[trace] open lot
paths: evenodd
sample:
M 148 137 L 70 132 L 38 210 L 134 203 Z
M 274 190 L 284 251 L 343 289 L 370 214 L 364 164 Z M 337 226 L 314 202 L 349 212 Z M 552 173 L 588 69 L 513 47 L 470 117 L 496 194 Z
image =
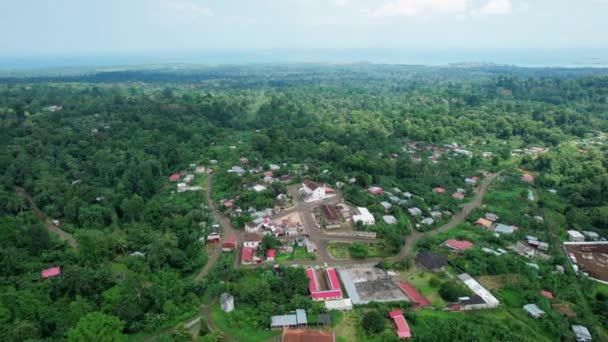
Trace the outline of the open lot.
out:
M 374 302 L 410 301 L 391 278 L 384 270 L 370 266 L 356 266 L 344 267 L 339 269 L 340 276 L 349 296 L 354 304 L 364 304 Z

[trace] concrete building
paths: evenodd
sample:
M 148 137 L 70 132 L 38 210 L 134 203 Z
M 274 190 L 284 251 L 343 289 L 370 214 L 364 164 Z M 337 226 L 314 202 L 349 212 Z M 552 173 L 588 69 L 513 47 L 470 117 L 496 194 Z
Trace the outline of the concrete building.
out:
M 585 237 L 581 232 L 574 230 L 568 230 L 567 232 L 569 241 L 577 242 L 581 242 L 585 241 Z
M 475 299 L 479 298 L 482 300 L 471 301 L 471 303 L 467 303 L 465 299 L 465 303 L 461 303 L 461 310 L 485 309 L 496 308 L 500 302 L 486 289 L 474 279 L 470 275 L 463 273 L 457 277 L 476 295 Z
M 233 311 L 234 309 L 234 297 L 231 295 L 227 293 L 222 293 L 220 297 L 220 303 L 222 311 L 226 312 L 228 313 Z
M 361 207 L 357 207 L 358 214 L 357 215 L 353 215 L 353 222 L 357 222 L 360 221 L 365 225 L 371 225 L 375 224 L 375 220 L 373 215 L 371 214 L 367 208 Z

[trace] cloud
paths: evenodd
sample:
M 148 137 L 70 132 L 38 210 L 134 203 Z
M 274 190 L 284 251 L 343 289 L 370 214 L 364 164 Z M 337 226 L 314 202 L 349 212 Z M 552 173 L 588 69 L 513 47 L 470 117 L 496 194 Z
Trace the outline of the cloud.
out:
M 167 7 L 171 10 L 178 13 L 182 14 L 186 14 L 192 16 L 199 16 L 210 17 L 214 16 L 214 12 L 209 8 L 200 4 L 196 1 L 192 0 L 166 0 L 165 2 Z
M 333 0 L 333 2 L 336 6 L 341 7 L 343 7 L 349 4 L 350 0 Z
M 386 3 L 380 7 L 374 10 L 367 10 L 366 12 L 370 15 L 376 17 L 414 16 L 422 14 L 429 14 L 433 13 L 446 14 L 458 14 L 466 12 L 469 6 L 470 0 L 394 0 Z
M 511 14 L 513 10 L 513 6 L 510 0 L 489 0 L 487 3 L 471 12 L 475 16 L 482 16 L 503 15 Z

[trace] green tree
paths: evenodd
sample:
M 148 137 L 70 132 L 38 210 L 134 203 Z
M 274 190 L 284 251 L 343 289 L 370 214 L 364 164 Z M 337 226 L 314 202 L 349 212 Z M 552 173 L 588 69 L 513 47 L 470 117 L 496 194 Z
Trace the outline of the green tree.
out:
M 368 255 L 368 250 L 367 246 L 359 243 L 352 243 L 348 248 L 349 253 L 353 258 L 358 259 L 365 259 Z
M 372 334 L 380 333 L 384 328 L 384 321 L 382 316 L 377 310 L 371 310 L 373 311 L 366 312 L 363 316 L 361 323 L 363 328 L 367 333 Z
M 81 342 L 99 341 L 104 342 L 126 341 L 126 337 L 123 335 L 122 331 L 124 324 L 121 320 L 114 316 L 107 315 L 100 312 L 92 312 L 81 318 L 75 327 L 69 330 L 67 336 L 68 341 Z

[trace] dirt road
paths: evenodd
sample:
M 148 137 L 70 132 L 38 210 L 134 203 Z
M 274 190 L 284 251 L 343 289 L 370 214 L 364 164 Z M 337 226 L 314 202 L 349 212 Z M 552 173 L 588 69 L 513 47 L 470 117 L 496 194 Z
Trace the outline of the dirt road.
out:
M 58 236 L 60 240 L 65 241 L 73 248 L 77 248 L 78 244 L 74 237 L 70 234 L 64 231 L 50 222 L 50 221 L 46 216 L 37 206 L 30 195 L 23 188 L 19 187 L 15 187 L 15 191 L 16 191 L 18 195 L 27 200 L 31 208 L 35 215 L 41 222 L 48 231 Z
M 218 212 L 217 211 L 211 197 L 212 191 L 212 184 L 213 174 L 209 174 L 207 179 L 206 190 L 206 200 L 208 208 L 211 210 L 213 218 L 219 223 L 223 229 L 223 237 L 227 237 L 233 235 L 237 235 L 238 241 L 242 241 L 241 235 L 242 231 L 236 230 L 231 224 L 230 220 L 225 217 Z M 215 247 L 207 262 L 200 272 L 195 276 L 194 280 L 198 282 L 202 280 L 205 275 L 210 271 L 217 261 L 222 252 L 221 247 L 221 243 L 218 243 Z

